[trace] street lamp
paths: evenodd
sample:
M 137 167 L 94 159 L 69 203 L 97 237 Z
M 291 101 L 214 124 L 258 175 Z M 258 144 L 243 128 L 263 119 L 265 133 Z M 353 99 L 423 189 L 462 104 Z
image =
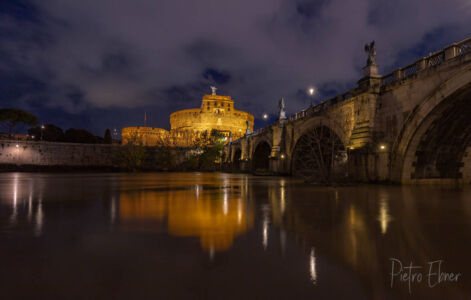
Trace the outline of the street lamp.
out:
M 308 93 L 311 98 L 311 106 L 313 106 L 313 102 L 312 100 L 316 92 L 316 89 L 314 87 L 310 87 L 308 90 Z
M 264 113 L 262 117 L 264 121 L 265 119 L 265 121 L 268 120 L 268 116 L 269 117 L 267 113 Z
M 40 139 L 42 142 L 43 138 L 43 131 L 45 128 L 45 126 L 43 125 L 41 125 L 41 135 Z

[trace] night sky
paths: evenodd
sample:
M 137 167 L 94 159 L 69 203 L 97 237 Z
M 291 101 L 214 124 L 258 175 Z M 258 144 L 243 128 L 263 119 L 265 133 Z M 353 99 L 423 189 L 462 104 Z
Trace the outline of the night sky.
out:
M 142 125 L 145 111 L 151 126 L 169 128 L 169 113 L 179 109 L 199 107 L 202 95 L 210 93 L 209 85 L 217 85 L 219 94 L 230 95 L 236 100 L 236 108 L 255 114 L 257 128 L 267 124 L 260 118 L 265 111 L 275 118 L 278 99 L 284 96 L 289 114 L 310 105 L 306 90 L 310 85 L 319 88 L 314 101 L 319 102 L 355 86 L 366 62 L 364 44 L 375 39 L 377 44 L 377 61 L 380 73 L 385 74 L 447 45 L 471 36 L 471 0 L 319 0 L 234 0 L 184 0 L 0 0 L 0 107 L 13 107 L 26 110 L 38 116 L 41 123 L 52 123 L 64 128 L 85 128 L 100 136 L 107 128 Z

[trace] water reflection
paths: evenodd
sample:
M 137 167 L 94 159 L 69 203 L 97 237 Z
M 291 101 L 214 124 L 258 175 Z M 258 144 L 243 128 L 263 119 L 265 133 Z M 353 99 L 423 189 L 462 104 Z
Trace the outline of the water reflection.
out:
M 310 258 L 309 262 L 310 262 L 309 266 L 310 274 L 310 278 L 313 284 L 315 285 L 317 282 L 317 275 L 316 262 L 315 251 L 314 247 L 312 249 L 311 247 Z
M 39 236 L 41 235 L 44 217 L 44 215 L 42 207 L 42 199 L 40 198 L 38 202 L 35 219 L 35 228 L 34 233 L 35 231 L 35 236 Z
M 409 295 L 407 285 L 398 284 L 391 289 L 388 275 L 391 271 L 390 257 L 424 266 L 431 260 L 444 259 L 446 271 L 468 273 L 470 269 L 465 262 L 471 247 L 469 232 L 471 225 L 471 193 L 467 190 L 461 191 L 411 187 L 376 186 L 331 188 L 307 186 L 285 178 L 263 178 L 240 175 L 206 174 L 158 174 L 88 175 L 65 178 L 61 175 L 0 174 L 0 257 L 18 256 L 6 262 L 7 266 L 0 268 L 0 278 L 4 269 L 13 274 L 10 278 L 23 278 L 25 270 L 47 286 L 58 281 L 69 288 L 84 278 L 91 278 L 89 286 L 100 287 L 88 274 L 102 274 L 114 282 L 125 280 L 136 292 L 144 283 L 151 292 L 156 282 L 165 282 L 158 289 L 170 289 L 174 281 L 189 279 L 184 285 L 192 294 L 197 286 L 204 286 L 209 291 L 220 286 L 243 292 L 260 282 L 258 288 L 274 298 L 289 298 L 292 294 L 280 294 L 287 290 L 296 291 L 300 298 L 352 299 L 359 298 L 385 299 Z M 438 298 L 459 299 L 469 294 L 471 282 L 466 276 L 457 283 L 430 289 L 424 284 L 412 287 L 414 297 L 421 298 Z M 69 270 L 72 278 L 69 283 L 62 275 Z M 217 261 L 208 265 L 207 258 L 214 259 L 217 254 Z M 343 295 L 336 297 L 331 295 L 343 291 Z M 237 283 L 224 278 L 237 278 Z M 109 289 L 120 288 L 110 283 Z M 12 279 L 4 284 L 12 287 Z M 175 266 L 174 260 L 182 262 Z M 119 280 L 114 277 L 119 272 Z
M 263 213 L 262 220 L 262 243 L 264 250 L 266 250 L 268 246 L 269 225 L 270 223 L 270 206 L 266 204 L 262 206 L 262 215 Z
M 0 202 L 7 202 L 11 208 L 11 212 L 8 219 L 9 229 L 14 230 L 15 227 L 20 226 L 20 224 L 24 219 L 33 224 L 33 233 L 36 237 L 41 235 L 44 221 L 44 215 L 41 198 L 35 201 L 34 188 L 34 181 L 26 181 L 22 180 L 22 175 L 19 173 L 12 174 L 11 191 L 0 195 L 3 196 L 4 200 Z M 10 197 L 6 196 L 10 194 Z
M 240 188 L 236 187 L 209 188 L 207 189 L 197 184 L 193 189 L 157 191 L 129 192 L 121 192 L 120 197 L 119 213 L 121 226 L 124 230 L 143 231 L 167 231 L 170 235 L 182 237 L 196 237 L 200 239 L 201 247 L 212 255 L 216 252 L 230 249 L 236 237 L 244 233 L 253 226 L 253 214 L 249 212 L 251 208 L 246 199 L 241 199 Z
M 381 232 L 383 235 L 387 232 L 389 221 L 390 223 L 392 219 L 389 213 L 388 196 L 388 194 L 384 192 L 380 192 L 379 207 L 378 220 L 380 223 Z

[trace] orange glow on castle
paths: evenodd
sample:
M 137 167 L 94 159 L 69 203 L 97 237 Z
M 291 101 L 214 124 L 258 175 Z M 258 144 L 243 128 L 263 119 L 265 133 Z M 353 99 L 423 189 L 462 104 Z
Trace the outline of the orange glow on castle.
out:
M 171 127 L 170 131 L 161 128 L 143 127 L 127 127 L 122 129 L 122 135 L 123 145 L 133 141 L 147 146 L 190 146 L 200 137 L 204 134 L 216 130 L 227 137 L 227 141 L 239 139 L 248 131 L 253 132 L 254 117 L 252 114 L 235 109 L 234 104 L 234 100 L 229 96 L 216 95 L 216 88 L 212 87 L 212 95 L 204 95 L 200 108 L 194 108 L 177 111 L 170 115 L 170 123 Z

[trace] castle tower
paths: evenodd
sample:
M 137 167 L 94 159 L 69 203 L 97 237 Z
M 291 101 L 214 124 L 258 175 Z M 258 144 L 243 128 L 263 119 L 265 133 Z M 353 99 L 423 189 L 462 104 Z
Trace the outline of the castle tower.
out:
M 216 95 L 216 87 L 211 87 L 212 93 L 203 96 L 200 108 L 194 108 L 177 111 L 170 115 L 170 122 L 171 128 L 169 134 L 170 139 L 172 142 L 173 146 L 189 146 L 199 137 L 205 132 L 210 133 L 213 129 L 222 133 L 227 137 L 226 141 L 239 139 L 244 135 L 247 129 L 247 122 L 249 122 L 250 131 L 253 131 L 254 117 L 252 114 L 235 109 L 234 105 L 234 101 L 230 96 Z M 151 134 L 134 127 L 133 132 L 144 139 L 144 135 Z M 159 131 L 159 137 L 164 135 L 163 129 L 157 128 L 153 129 L 149 128 L 152 131 Z M 130 130 L 124 127 L 123 132 Z M 146 145 L 152 146 L 151 142 Z

